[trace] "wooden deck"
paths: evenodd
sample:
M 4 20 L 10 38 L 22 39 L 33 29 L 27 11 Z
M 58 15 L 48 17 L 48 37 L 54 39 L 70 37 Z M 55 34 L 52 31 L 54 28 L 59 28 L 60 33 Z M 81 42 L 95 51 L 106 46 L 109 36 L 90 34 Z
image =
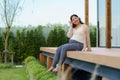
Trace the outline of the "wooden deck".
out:
M 75 51 L 68 51 L 67 53 L 67 57 L 76 59 L 90 62 L 103 65 L 108 66 L 115 68 L 120 69 L 120 49 L 118 48 L 106 49 L 108 48 L 92 48 L 92 51 L 91 52 L 87 52 Z M 55 54 L 57 48 L 53 47 L 41 47 L 40 50 L 43 51 Z
M 104 77 L 104 75 L 106 75 L 105 77 L 107 77 L 111 79 L 118 80 L 120 80 L 120 76 L 117 75 L 120 75 L 120 61 L 119 63 L 120 59 L 120 48 L 98 48 L 96 47 L 91 49 L 93 50 L 89 52 L 75 51 L 68 51 L 67 54 L 67 58 L 73 59 L 72 60 L 73 62 L 74 60 L 73 67 L 75 64 L 75 68 L 77 66 L 77 67 L 87 71 L 90 72 L 94 71 L 92 70 L 95 66 L 96 64 L 101 65 L 101 66 L 98 71 L 99 75 Z M 49 54 L 55 55 L 54 54 L 56 53 L 56 49 L 58 48 L 55 47 L 40 47 L 40 49 L 43 53 L 44 54 L 47 56 L 51 56 Z M 85 68 L 85 67 L 86 66 L 82 67 L 79 65 L 78 64 L 82 64 L 82 63 L 87 65 L 88 67 Z M 110 76 L 112 75 L 108 73 L 113 72 L 113 77 Z M 65 62 L 69 64 L 70 62 L 69 63 L 70 60 L 68 60 L 68 62 Z M 101 72 L 102 70 L 106 72 L 105 73 Z M 48 59 L 50 58 L 47 59 L 52 61 L 52 59 Z M 50 62 L 49 66 L 51 64 Z M 106 73 L 107 73 L 109 74 L 105 74 Z M 77 61 L 77 64 L 76 63 Z M 92 68 L 89 68 L 90 67 Z

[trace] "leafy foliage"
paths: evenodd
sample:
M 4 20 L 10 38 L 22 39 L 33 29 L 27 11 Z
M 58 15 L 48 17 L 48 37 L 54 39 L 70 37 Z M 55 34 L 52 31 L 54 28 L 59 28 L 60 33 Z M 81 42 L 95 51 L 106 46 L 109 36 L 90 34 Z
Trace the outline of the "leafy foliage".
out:
M 90 35 L 91 45 L 92 47 L 96 47 L 96 26 L 92 26 L 91 24 L 90 29 Z
M 31 56 L 35 56 L 37 59 L 40 52 L 39 48 L 42 46 L 55 47 L 57 47 L 68 42 L 68 38 L 66 37 L 66 33 L 68 28 L 65 24 L 65 26 L 61 25 L 52 25 L 48 27 L 39 25 L 39 26 L 31 28 L 32 27 L 28 27 L 24 28 L 26 27 L 15 28 L 15 27 L 11 30 L 8 43 L 8 47 L 9 51 L 14 52 L 15 52 L 14 59 L 14 60 L 17 64 L 17 62 L 22 62 L 26 57 Z M 94 47 L 96 46 L 96 26 L 90 25 L 90 32 L 91 46 Z M 0 51 L 2 52 L 4 47 L 3 42 L 4 37 L 5 35 L 4 31 L 1 31 L 0 34 Z
M 55 47 L 60 46 L 60 45 L 68 42 L 68 38 L 66 36 L 65 31 L 60 27 L 62 26 L 55 26 L 53 30 L 51 30 L 48 36 L 47 41 L 47 46 L 50 46 Z
M 37 28 L 33 29 L 27 30 L 27 28 L 23 28 L 23 30 L 21 31 L 17 30 L 16 33 L 16 37 L 15 41 L 16 39 L 15 44 L 16 42 L 15 47 L 15 53 L 16 51 L 15 57 L 17 63 L 19 61 L 20 62 L 24 60 L 27 56 L 33 56 L 38 57 L 38 55 L 40 52 L 39 48 L 41 47 L 39 46 L 46 46 L 45 37 L 43 36 L 42 27 L 43 26 L 38 26 Z
M 0 63 L 0 69 L 7 68 L 11 68 L 13 65 L 11 63 L 3 64 L 5 63 Z
M 2 38 L 2 34 L 0 32 L 0 51 L 3 51 L 4 47 Z
M 14 46 L 15 40 L 15 36 L 14 38 L 13 32 L 10 32 L 9 35 L 8 46 L 8 50 L 11 52 L 15 51 L 14 50 L 15 44 Z
M 30 74 L 33 74 L 34 77 L 35 78 L 35 80 L 56 80 L 57 79 L 57 76 L 54 74 L 47 71 L 47 68 L 44 67 L 44 66 L 41 65 L 40 63 L 39 64 L 37 60 L 32 60 L 28 62 L 26 66 L 27 67 L 27 70 L 31 79 L 31 75 Z M 30 80 L 32 80 L 30 79 Z
M 27 64 L 31 61 L 36 60 L 36 58 L 32 56 L 28 56 L 25 60 L 25 62 L 24 60 L 25 64 Z

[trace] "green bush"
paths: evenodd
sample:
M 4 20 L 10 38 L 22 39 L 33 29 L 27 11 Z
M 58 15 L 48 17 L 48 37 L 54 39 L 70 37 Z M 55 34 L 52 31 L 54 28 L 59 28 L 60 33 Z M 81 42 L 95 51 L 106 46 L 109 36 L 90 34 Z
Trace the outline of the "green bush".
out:
M 43 26 L 40 25 L 36 27 L 28 26 L 26 28 L 20 27 L 15 27 L 11 28 L 11 30 L 8 42 L 8 50 L 14 52 L 15 52 L 14 59 L 15 63 L 19 63 L 23 62 L 24 59 L 28 56 L 36 56 L 34 57 L 38 58 L 38 55 L 40 52 L 39 48 L 42 46 L 57 47 L 63 44 L 68 42 L 69 39 L 67 38 L 66 34 L 68 30 L 69 27 L 66 25 L 61 25 L 57 24 L 55 25 L 50 25 L 49 27 Z M 96 46 L 96 26 L 90 25 L 90 32 L 91 46 L 94 47 Z M 0 30 L 0 51 L 2 52 L 4 49 L 3 41 L 4 35 L 4 28 Z
M 12 63 L 3 64 L 5 63 L 0 63 L 0 69 L 7 68 L 11 68 L 12 67 Z
M 4 49 L 3 41 L 1 35 L 0 36 L 0 51 L 2 52 Z
M 47 46 L 51 47 L 49 46 L 56 47 L 57 47 L 61 45 L 62 44 L 64 44 L 68 42 L 68 38 L 67 38 L 65 30 L 62 29 L 62 26 L 54 26 L 54 29 L 50 31 L 47 39 Z
M 40 52 L 39 48 L 42 46 L 46 46 L 46 42 L 45 38 L 43 34 L 43 26 L 31 27 L 33 26 L 27 26 L 27 28 L 22 28 L 22 27 L 15 29 L 17 28 L 10 30 L 13 31 L 15 36 L 14 39 L 15 39 L 14 46 L 15 46 L 14 49 L 15 54 L 14 56 L 14 60 L 16 63 L 20 63 L 21 62 L 28 56 L 33 56 L 37 58 L 38 58 L 38 55 Z M 12 43 L 11 41 L 14 41 L 12 37 L 12 40 L 9 42 Z M 11 46 L 13 44 L 9 45 Z
M 56 78 L 56 75 L 47 71 L 47 68 L 46 68 L 42 65 L 36 60 L 29 60 L 31 61 L 27 62 L 27 65 L 26 65 L 28 73 L 29 73 L 29 76 L 31 79 L 30 74 L 32 74 L 34 76 L 35 80 L 56 80 L 57 76 Z
M 30 62 L 31 61 L 36 60 L 36 58 L 32 56 L 30 56 L 26 58 L 24 62 L 26 64 Z
M 92 47 L 96 47 L 96 26 L 90 25 L 90 35 L 91 45 Z

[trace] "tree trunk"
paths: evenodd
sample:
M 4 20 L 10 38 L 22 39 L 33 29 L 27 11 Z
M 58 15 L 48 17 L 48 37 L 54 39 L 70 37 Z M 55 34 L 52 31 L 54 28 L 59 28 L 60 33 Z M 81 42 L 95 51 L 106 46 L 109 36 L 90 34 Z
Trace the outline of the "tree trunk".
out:
M 2 62 L 2 52 L 0 52 L 0 62 Z
M 9 53 L 8 48 L 8 43 L 9 33 L 11 28 L 14 21 L 14 19 L 18 12 L 21 7 L 20 3 L 21 1 L 22 0 L 18 0 L 11 2 L 11 0 L 1 0 L 0 3 L 0 11 L 3 11 L 1 12 L 0 12 L 1 18 L 4 20 L 1 20 L 5 23 L 6 27 L 6 31 L 4 39 L 4 49 L 3 53 L 4 57 L 3 55 L 4 59 L 3 61 L 6 63 L 7 63 L 7 57 Z M 13 12 L 10 12 L 11 11 Z
M 3 50 L 4 56 L 4 63 L 7 63 L 8 49 L 7 50 L 8 45 L 8 40 L 10 29 L 10 27 L 8 25 L 6 32 L 5 38 L 4 51 Z

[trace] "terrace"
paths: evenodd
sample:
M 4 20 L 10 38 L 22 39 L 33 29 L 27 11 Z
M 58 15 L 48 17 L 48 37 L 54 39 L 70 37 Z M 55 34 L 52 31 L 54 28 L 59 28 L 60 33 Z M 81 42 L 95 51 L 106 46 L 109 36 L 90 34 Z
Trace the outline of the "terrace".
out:
M 120 62 L 119 64 L 120 58 L 120 36 L 119 38 L 120 32 L 120 22 L 119 24 L 120 16 L 120 11 L 119 6 L 120 0 L 97 0 L 97 27 L 90 24 L 90 17 L 94 17 L 89 14 L 91 10 L 94 14 L 94 10 L 92 10 L 91 9 L 89 5 L 91 0 L 83 0 L 84 3 L 85 1 L 84 7 L 86 7 L 81 9 L 85 9 L 85 14 L 83 14 L 82 17 L 85 15 L 85 23 L 90 27 L 92 35 L 91 34 L 91 39 L 92 39 L 91 43 L 93 43 L 92 46 L 96 46 L 97 47 L 92 47 L 92 51 L 90 52 L 74 51 L 68 51 L 67 53 L 67 57 L 63 65 L 62 66 L 62 71 L 65 72 L 69 71 L 65 80 L 120 80 Z M 38 27 L 32 25 L 25 27 L 21 28 L 16 26 L 11 28 L 11 30 L 9 36 L 10 36 L 8 42 L 8 50 L 10 54 L 6 53 L 7 56 L 4 56 L 4 42 L 3 40 L 6 35 L 4 34 L 5 28 L 0 28 L 0 74 L 4 76 L 0 76 L 0 80 L 17 79 L 28 80 L 56 80 L 56 72 L 55 74 L 47 71 L 48 69 L 51 65 L 53 58 L 53 57 L 56 52 L 57 47 L 53 47 L 67 42 L 67 40 L 65 32 L 68 28 L 70 26 L 60 24 L 56 25 L 50 24 L 51 25 L 42 26 L 40 22 Z M 46 6 L 44 2 L 44 4 L 39 0 L 35 0 L 38 3 L 36 7 L 38 8 L 40 4 L 42 4 Z M 25 58 L 25 64 L 28 64 L 23 67 L 20 66 L 14 67 L 19 64 L 23 66 L 24 64 L 22 63 Z M 30 0 L 33 1 L 32 3 L 28 5 L 29 1 L 26 5 L 30 8 L 26 8 L 31 10 L 32 9 L 28 6 L 32 6 L 34 1 Z M 6 60 L 8 60 L 8 62 L 12 62 L 12 64 L 3 64 L 7 62 Z M 38 62 L 38 57 L 40 62 L 44 63 L 47 65 L 42 65 L 42 64 Z M 38 10 L 34 13 L 34 14 L 41 8 L 35 9 L 35 5 L 33 9 Z M 40 20 L 45 21 L 38 15 Z M 60 36 L 56 36 L 56 34 L 61 34 Z M 51 1 L 49 2 L 53 3 L 56 1 Z M 12 8 L 8 7 L 11 11 L 12 11 Z M 82 13 L 83 11 L 82 12 L 77 9 L 76 10 Z M 14 2 L 12 2 L 12 5 L 14 5 Z M 56 12 L 58 11 L 56 10 L 52 10 Z M 24 19 L 27 19 L 26 15 Z M 80 78 L 84 76 L 84 79 Z M 66 6 L 65 4 L 65 8 L 67 11 Z M 0 10 L 3 9 L 5 8 L 0 8 Z M 8 16 L 9 14 L 9 9 L 8 10 Z M 78 8 L 82 5 L 77 5 L 79 6 Z M 68 16 L 67 12 L 65 14 Z M 34 19 L 30 19 L 32 20 L 36 21 Z M 3 1 L 7 1 L 5 0 L 0 0 Z M 48 47 L 43 47 L 43 46 L 47 46 Z M 45 1 L 47 0 L 43 0 L 43 2 Z M 39 5 L 39 1 L 41 2 Z M 27 16 L 29 17 L 31 18 L 31 16 Z M 0 19 L 0 23 L 2 22 Z M 8 75 L 8 71 L 10 75 Z M 38 19 L 36 22 L 39 21 Z M 64 79 L 59 78 L 62 80 Z M 44 18 L 46 18 L 45 15 Z M 6 0 L 9 1 L 11 0 Z M 95 4 L 90 4 L 93 5 Z M 52 5 L 55 6 L 57 5 Z M 27 74 L 26 72 L 27 69 Z
M 119 65 L 120 57 L 120 48 L 113 48 L 114 46 L 114 44 L 112 44 L 112 38 L 110 38 L 115 36 L 116 35 L 112 35 L 112 4 L 112 0 L 105 0 L 106 8 L 105 6 L 106 11 L 104 15 L 105 15 L 106 20 L 105 23 L 106 23 L 105 28 L 106 30 L 104 35 L 106 35 L 105 40 L 104 48 L 102 47 L 101 46 L 100 39 L 102 35 L 99 34 L 99 28 L 101 24 L 99 24 L 99 17 L 98 20 L 98 37 L 97 35 L 98 41 L 98 45 L 97 47 L 93 47 L 91 52 L 72 51 L 68 51 L 67 54 L 67 60 L 66 58 L 64 65 L 63 63 L 62 70 L 64 71 L 69 67 L 75 68 L 86 71 L 92 73 L 93 73 L 95 69 L 97 73 L 96 75 L 98 75 L 102 77 L 102 80 L 120 80 L 120 75 L 119 77 L 120 71 L 120 63 Z M 40 61 L 44 63 L 47 59 L 47 68 L 49 68 L 53 59 L 54 53 L 55 55 L 56 49 L 58 47 L 40 47 L 40 51 L 42 51 L 42 53 L 40 53 Z M 85 0 L 85 22 L 88 26 L 89 24 L 89 0 Z M 68 78 L 67 80 L 71 80 L 71 77 L 72 71 L 69 71 Z M 99 0 L 98 0 L 98 4 L 99 4 Z M 98 13 L 100 13 L 99 10 Z M 98 7 L 99 9 L 99 6 Z M 119 45 L 119 42 L 118 43 Z

